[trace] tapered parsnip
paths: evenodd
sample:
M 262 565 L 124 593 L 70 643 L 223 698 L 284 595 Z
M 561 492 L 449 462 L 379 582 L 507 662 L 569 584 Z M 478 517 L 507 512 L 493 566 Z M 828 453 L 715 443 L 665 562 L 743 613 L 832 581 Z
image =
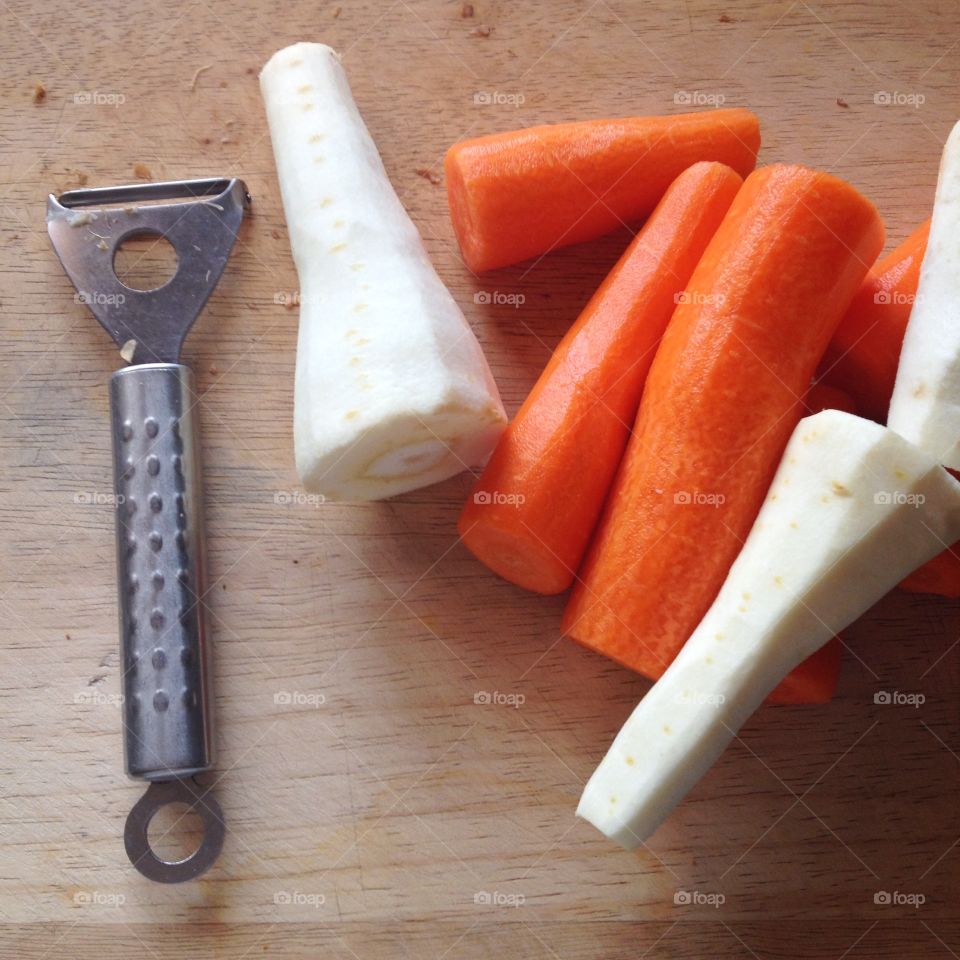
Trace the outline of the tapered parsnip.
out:
M 634 710 L 584 791 L 577 813 L 628 849 L 645 840 L 717 758 L 740 727 L 784 675 L 883 596 L 906 574 L 960 536 L 960 484 L 933 458 L 888 429 L 846 413 L 830 410 L 802 420 L 791 438 L 767 498 L 743 548 L 711 608 L 663 676 Z
M 928 243 L 921 268 L 918 288 L 905 335 L 887 423 L 893 429 L 954 469 L 960 469 L 960 123 L 956 123 L 947 141 L 942 156 Z
M 485 460 L 505 425 L 506 416 L 486 360 L 463 315 L 431 266 L 419 235 L 392 188 L 374 144 L 357 109 L 336 52 L 323 44 L 299 43 L 277 52 L 261 71 L 261 81 L 289 233 L 300 282 L 300 324 L 295 383 L 295 447 L 298 473 L 305 488 L 333 499 L 358 500 L 380 499 L 442 480 Z

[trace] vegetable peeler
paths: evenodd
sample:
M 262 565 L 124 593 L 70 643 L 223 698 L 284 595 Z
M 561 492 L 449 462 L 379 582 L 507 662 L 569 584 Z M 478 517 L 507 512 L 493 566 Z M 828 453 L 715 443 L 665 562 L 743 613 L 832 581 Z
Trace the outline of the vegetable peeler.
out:
M 183 341 L 223 272 L 250 197 L 242 180 L 216 178 L 73 190 L 47 200 L 47 226 L 54 249 L 83 301 L 111 336 L 129 365 L 112 374 L 110 391 L 123 701 L 124 758 L 127 775 L 151 784 L 127 817 L 123 840 L 131 862 L 146 878 L 170 884 L 192 879 L 210 867 L 220 853 L 225 833 L 223 813 L 209 789 L 193 779 L 214 763 L 210 650 L 203 600 L 205 589 L 201 467 L 193 374 L 179 359 Z M 126 239 L 145 235 L 165 238 L 179 258 L 174 275 L 159 287 L 142 291 L 125 286 L 116 275 L 113 258 Z M 204 834 L 197 850 L 182 861 L 163 860 L 152 851 L 146 831 L 156 811 L 171 803 L 185 803 L 200 819 Z

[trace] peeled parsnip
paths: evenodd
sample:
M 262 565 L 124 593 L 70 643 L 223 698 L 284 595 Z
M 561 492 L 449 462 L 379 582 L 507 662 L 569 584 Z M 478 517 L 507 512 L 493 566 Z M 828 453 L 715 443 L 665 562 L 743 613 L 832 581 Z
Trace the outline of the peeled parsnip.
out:
M 928 242 L 921 269 L 917 292 L 904 337 L 900 360 L 887 422 L 889 427 L 927 451 L 949 467 L 960 470 L 960 123 L 956 123 L 948 138 L 942 156 Z
M 647 838 L 718 757 L 769 692 L 792 669 L 882 597 L 906 575 L 960 537 L 960 484 L 933 458 L 887 428 L 840 411 L 828 410 L 801 421 L 791 438 L 764 505 L 717 598 L 674 661 L 631 714 L 584 790 L 577 813 L 621 845 L 631 849 Z
M 486 459 L 505 425 L 506 416 L 486 360 L 463 315 L 431 265 L 419 235 L 392 188 L 376 148 L 357 109 L 336 52 L 323 44 L 299 43 L 276 52 L 260 75 L 293 255 L 300 280 L 300 322 L 295 385 L 295 446 L 297 469 L 305 489 L 338 500 L 376 500 L 443 480 Z

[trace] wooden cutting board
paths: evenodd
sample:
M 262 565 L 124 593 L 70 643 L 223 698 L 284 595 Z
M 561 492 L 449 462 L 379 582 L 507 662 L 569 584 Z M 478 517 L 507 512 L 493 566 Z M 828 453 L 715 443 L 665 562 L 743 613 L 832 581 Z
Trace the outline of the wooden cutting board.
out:
M 301 498 L 291 459 L 291 400 L 297 315 L 284 305 L 296 288 L 256 75 L 273 50 L 299 39 L 321 39 L 341 50 L 355 94 L 398 192 L 485 347 L 510 412 L 515 411 L 567 327 L 627 242 L 628 233 L 475 279 L 458 260 L 440 179 L 444 149 L 461 137 L 548 121 L 685 110 L 682 101 L 750 106 L 763 118 L 763 161 L 805 161 L 848 178 L 878 202 L 895 243 L 929 213 L 941 145 L 958 112 L 960 14 L 956 3 L 563 0 L 519 3 L 415 0 L 272 4 L 261 1 L 142 3 L 7 0 L 4 5 L 0 289 L 5 345 L 0 358 L 0 704 L 7 729 L 0 752 L 0 955 L 12 957 L 248 956 L 318 957 L 946 957 L 960 953 L 960 877 L 958 604 L 895 592 L 847 632 L 839 697 L 823 708 L 766 708 L 643 851 L 625 853 L 572 816 L 581 787 L 647 683 L 557 635 L 563 599 L 529 596 L 488 574 L 456 540 L 455 522 L 470 475 L 383 504 L 318 506 Z M 216 174 L 243 176 L 256 200 L 227 271 L 186 346 L 202 397 L 220 754 L 217 789 L 230 829 L 218 865 L 200 881 L 169 889 L 132 872 L 120 842 L 124 817 L 143 788 L 122 776 L 110 484 L 106 381 L 120 359 L 69 284 L 47 244 L 44 196 L 78 185 Z M 923 695 L 920 706 L 875 705 L 881 691 Z M 520 295 L 520 306 L 478 304 L 477 292 Z M 879 892 L 913 897 L 914 903 L 875 903 Z

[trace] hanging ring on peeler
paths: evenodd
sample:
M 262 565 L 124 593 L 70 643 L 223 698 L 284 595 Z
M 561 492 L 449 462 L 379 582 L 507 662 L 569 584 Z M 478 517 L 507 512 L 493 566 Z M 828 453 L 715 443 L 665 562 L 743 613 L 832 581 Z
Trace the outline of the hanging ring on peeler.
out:
M 152 782 L 145 793 L 130 811 L 125 825 L 124 840 L 127 855 L 137 870 L 150 880 L 163 883 L 177 883 L 193 879 L 205 872 L 217 858 L 224 842 L 225 824 L 222 810 L 209 789 L 199 785 L 196 781 L 173 780 L 161 782 Z M 201 843 L 193 853 L 184 859 L 173 861 L 163 860 L 155 854 L 149 843 L 148 830 L 151 821 L 161 808 L 173 803 L 184 803 L 199 817 L 203 830 Z

